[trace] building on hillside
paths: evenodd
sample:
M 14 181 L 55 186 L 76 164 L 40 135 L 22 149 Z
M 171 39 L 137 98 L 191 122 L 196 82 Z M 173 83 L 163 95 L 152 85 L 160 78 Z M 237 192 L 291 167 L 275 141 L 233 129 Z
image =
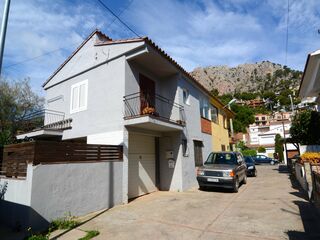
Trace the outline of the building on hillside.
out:
M 241 105 L 245 105 L 252 108 L 256 108 L 260 107 L 265 106 L 266 102 L 265 100 L 258 97 L 258 98 L 250 100 L 243 100 L 241 99 L 236 101 L 237 104 Z
M 263 126 L 271 124 L 270 123 L 270 117 L 272 117 L 268 114 L 256 114 L 255 117 L 255 125 L 259 126 Z
M 309 54 L 307 58 L 303 75 L 299 90 L 299 96 L 301 99 L 310 98 L 314 98 L 315 108 L 318 111 L 320 111 L 320 50 L 318 50 L 314 52 Z
M 275 150 L 275 137 L 278 133 L 282 138 L 290 138 L 290 133 L 289 131 L 291 126 L 291 122 L 292 112 L 277 112 L 272 115 L 263 114 L 259 114 L 255 115 L 256 122 L 250 125 L 248 129 L 248 136 L 244 135 L 243 138 L 248 147 L 257 149 L 260 147 L 264 147 L 266 150 L 265 155 L 270 156 L 268 157 L 273 157 Z M 292 157 L 293 155 L 297 154 L 296 148 L 291 144 L 287 144 L 288 157 Z

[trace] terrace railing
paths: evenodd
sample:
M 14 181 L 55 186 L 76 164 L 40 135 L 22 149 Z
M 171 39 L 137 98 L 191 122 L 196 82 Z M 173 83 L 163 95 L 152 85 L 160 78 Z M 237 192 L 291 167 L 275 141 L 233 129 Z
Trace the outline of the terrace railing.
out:
M 164 97 L 157 94 L 153 95 L 147 95 L 140 93 L 142 92 L 139 92 L 124 96 L 124 119 L 130 119 L 139 117 L 144 116 L 148 116 L 156 118 L 161 120 L 170 122 L 181 125 L 185 125 L 185 117 L 184 110 L 183 106 L 169 99 Z
M 72 119 L 65 119 L 65 114 L 62 112 L 51 110 L 45 109 L 43 109 L 29 114 L 25 116 L 22 120 L 22 132 L 28 132 L 33 130 L 46 129 L 57 129 L 62 130 L 66 129 L 71 128 L 71 125 Z

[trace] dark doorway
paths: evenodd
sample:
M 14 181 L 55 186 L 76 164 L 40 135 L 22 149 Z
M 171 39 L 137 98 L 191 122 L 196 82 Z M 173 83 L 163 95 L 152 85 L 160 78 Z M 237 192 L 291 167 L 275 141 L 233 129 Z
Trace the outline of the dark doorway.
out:
M 203 145 L 202 141 L 195 140 L 193 141 L 194 143 L 194 150 L 195 162 L 195 166 L 202 166 L 203 164 L 203 160 L 202 149 Z
M 153 108 L 155 111 L 155 82 L 147 77 L 141 74 L 139 75 L 140 95 L 140 110 L 141 114 L 144 114 L 146 110 L 146 108 Z

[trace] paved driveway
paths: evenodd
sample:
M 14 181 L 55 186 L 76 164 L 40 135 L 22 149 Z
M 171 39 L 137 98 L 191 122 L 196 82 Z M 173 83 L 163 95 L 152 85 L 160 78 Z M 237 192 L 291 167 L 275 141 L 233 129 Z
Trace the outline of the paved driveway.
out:
M 304 198 L 303 194 L 293 187 L 287 173 L 278 171 L 278 167 L 266 166 L 258 166 L 258 178 L 249 178 L 247 184 L 242 186 L 237 194 L 226 191 L 209 191 L 205 192 L 195 189 L 181 193 L 159 192 L 134 200 L 130 204 L 116 207 L 102 214 L 78 228 L 84 230 L 100 230 L 100 235 L 94 239 L 215 239 L 264 239 L 269 240 L 274 239 L 320 239 L 320 220 L 319 216 Z M 69 232 L 65 237 L 71 237 Z

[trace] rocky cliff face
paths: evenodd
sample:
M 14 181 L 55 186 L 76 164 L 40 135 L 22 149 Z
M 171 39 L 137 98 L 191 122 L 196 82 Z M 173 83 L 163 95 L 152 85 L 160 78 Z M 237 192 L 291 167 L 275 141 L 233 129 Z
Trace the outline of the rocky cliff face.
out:
M 220 94 L 239 92 L 250 92 L 267 91 L 271 90 L 276 91 L 280 91 L 288 87 L 293 90 L 298 88 L 300 81 L 302 72 L 293 70 L 284 66 L 267 61 L 263 61 L 263 62 L 251 64 L 241 64 L 236 67 L 220 66 L 198 67 L 191 72 L 191 75 L 209 90 L 218 89 Z

